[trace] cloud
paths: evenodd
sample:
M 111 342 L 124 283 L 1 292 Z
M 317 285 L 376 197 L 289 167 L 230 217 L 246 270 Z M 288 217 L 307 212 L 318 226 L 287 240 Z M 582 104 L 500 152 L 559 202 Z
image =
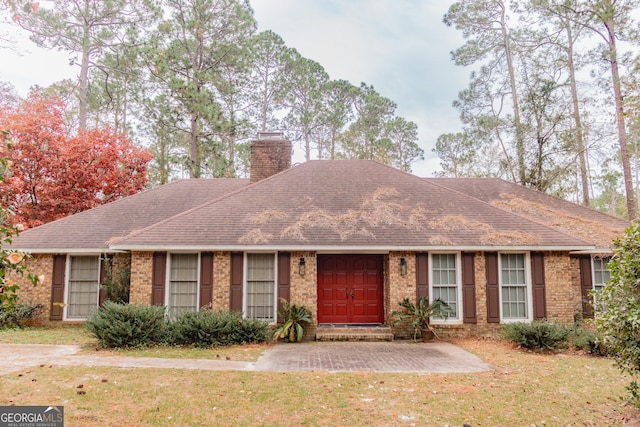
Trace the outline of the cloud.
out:
M 431 175 L 439 166 L 431 151 L 438 136 L 443 133 L 454 132 L 460 129 L 457 111 L 452 107 L 452 102 L 467 85 L 469 70 L 454 66 L 449 53 L 463 43 L 460 33 L 442 23 L 442 18 L 452 2 L 415 0 L 396 1 L 392 0 L 251 0 L 260 30 L 270 29 L 279 34 L 288 46 L 295 48 L 304 56 L 321 64 L 333 79 L 346 79 L 356 86 L 363 82 L 373 85 L 380 94 L 397 103 L 397 114 L 418 124 L 421 147 L 425 150 L 425 161 L 415 165 L 414 172 L 423 176 Z

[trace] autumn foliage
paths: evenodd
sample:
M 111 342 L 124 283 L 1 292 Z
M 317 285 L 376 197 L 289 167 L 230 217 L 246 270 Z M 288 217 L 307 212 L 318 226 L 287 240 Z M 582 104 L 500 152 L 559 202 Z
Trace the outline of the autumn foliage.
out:
M 45 223 L 136 193 L 145 187 L 147 181 L 146 168 L 151 156 L 147 150 L 136 147 L 124 134 L 117 134 L 109 129 L 94 129 L 72 137 L 72 130 L 64 121 L 65 104 L 62 100 L 43 98 L 37 95 L 32 95 L 17 107 L 0 107 L 0 129 L 9 129 L 12 142 L 11 150 L 1 147 L 0 157 L 7 156 L 11 164 L 11 172 L 0 189 L 0 201 L 15 214 L 12 218 L 14 224 L 20 223 L 27 228 Z

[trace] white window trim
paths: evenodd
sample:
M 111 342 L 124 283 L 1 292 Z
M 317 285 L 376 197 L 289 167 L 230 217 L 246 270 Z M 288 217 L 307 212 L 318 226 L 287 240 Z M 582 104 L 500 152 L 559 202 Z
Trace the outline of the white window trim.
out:
M 253 251 L 249 252 L 245 252 L 243 258 L 243 280 L 242 289 L 243 293 L 242 302 L 243 304 L 242 308 L 243 318 L 247 318 L 247 296 L 248 258 L 249 254 L 273 254 L 274 276 L 274 297 L 273 301 L 274 313 L 274 320 L 268 324 L 273 325 L 277 324 L 278 310 L 278 304 L 277 306 L 278 298 L 278 264 L 277 260 L 278 252 L 268 251 Z
M 170 296 L 171 288 L 170 290 L 171 274 L 171 263 L 172 255 L 197 255 L 196 276 L 197 281 L 196 290 L 196 312 L 200 310 L 200 283 L 201 271 L 200 273 L 201 265 L 201 253 L 189 252 L 171 252 L 167 254 L 166 270 L 165 275 L 165 299 L 164 303 L 165 307 L 165 315 L 169 316 L 170 312 Z
M 533 307 L 531 269 L 531 265 L 530 252 L 505 252 L 498 252 L 498 271 L 499 295 L 500 323 L 533 322 Z M 502 272 L 502 254 L 524 254 L 525 279 L 526 285 L 527 311 L 527 318 L 509 319 L 505 319 L 503 315 L 502 289 L 503 285 Z
M 80 321 L 87 320 L 89 317 L 75 317 L 71 318 L 68 316 L 70 284 L 71 264 L 71 258 L 76 257 L 89 256 L 98 258 L 98 282 L 100 281 L 102 266 L 101 258 L 103 254 L 83 253 L 76 254 L 67 254 L 65 265 L 65 277 L 64 300 L 63 321 Z M 97 295 L 96 302 L 96 308 L 100 307 L 100 290 L 99 288 L 100 284 L 99 282 L 96 291 Z
M 603 260 L 607 258 L 608 258 L 610 263 L 611 258 L 609 257 L 601 257 L 591 256 L 591 267 L 592 275 L 591 273 L 592 279 L 592 290 L 594 291 L 598 291 L 598 290 L 595 285 L 603 286 L 603 288 L 605 284 L 596 283 L 595 274 L 596 271 L 595 266 L 595 259 L 598 258 Z
M 433 289 L 434 285 L 433 276 L 433 264 L 434 266 L 432 255 L 451 254 L 455 254 L 456 270 L 457 300 L 458 304 L 457 317 L 455 318 L 449 317 L 445 320 L 440 318 L 431 318 L 431 323 L 435 325 L 445 325 L 449 324 L 454 325 L 459 325 L 463 324 L 463 320 L 462 287 L 461 252 L 447 251 L 440 251 L 436 252 L 429 252 L 428 256 L 429 294 L 430 302 L 433 302 L 433 296 L 434 294 Z

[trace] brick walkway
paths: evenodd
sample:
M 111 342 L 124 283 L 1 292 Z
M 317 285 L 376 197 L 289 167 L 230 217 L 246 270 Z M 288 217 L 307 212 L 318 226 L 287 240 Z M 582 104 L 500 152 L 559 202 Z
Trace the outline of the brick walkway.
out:
M 277 371 L 375 372 L 438 373 L 456 372 L 462 373 L 491 371 L 491 367 L 479 358 L 453 345 L 439 342 L 433 343 L 391 342 L 377 343 L 373 342 L 312 342 L 314 343 L 278 344 L 268 349 L 255 363 L 251 362 L 225 361 L 201 359 L 171 359 L 77 354 L 80 348 L 70 345 L 28 345 L 0 344 L 1 375 L 39 366 L 100 366 L 130 368 L 143 368 L 211 370 Z
M 396 342 L 315 342 L 311 343 L 285 344 L 278 345 L 268 351 L 257 361 L 255 369 L 269 371 L 289 371 L 368 372 L 437 373 L 455 372 L 460 373 L 485 372 L 492 370 L 491 366 L 476 356 L 451 344 L 439 342 L 430 343 Z

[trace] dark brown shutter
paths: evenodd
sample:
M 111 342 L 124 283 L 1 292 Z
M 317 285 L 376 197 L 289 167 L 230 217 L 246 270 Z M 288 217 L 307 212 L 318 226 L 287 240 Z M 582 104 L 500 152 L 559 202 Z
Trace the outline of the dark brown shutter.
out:
M 106 254 L 100 257 L 100 272 L 99 283 L 100 283 L 98 296 L 98 300 L 99 306 L 102 306 L 104 302 L 107 298 L 107 291 L 103 285 L 108 278 L 108 272 L 111 267 L 112 269 L 112 257 Z
M 230 309 L 236 311 L 243 311 L 243 252 L 232 252 L 231 255 L 230 289 Z
M 498 254 L 495 252 L 485 252 L 486 289 L 487 299 L 487 323 L 500 323 L 500 312 L 499 285 L 498 262 Z
M 278 274 L 277 292 L 278 305 L 277 303 L 278 313 L 282 310 L 281 298 L 290 301 L 290 280 L 291 258 L 290 253 L 284 252 L 278 252 Z M 278 323 L 283 321 L 278 314 Z
M 474 253 L 462 253 L 462 292 L 463 322 L 473 324 L 477 323 L 476 306 L 475 277 L 475 267 L 474 263 L 475 255 Z
M 64 308 L 63 309 L 65 286 L 66 262 L 66 255 L 54 255 L 53 260 L 52 282 L 51 295 L 50 320 L 62 320 Z
M 580 277 L 582 301 L 583 318 L 593 318 L 594 312 L 592 302 L 592 297 L 590 293 L 593 288 L 592 269 L 591 256 L 583 256 L 579 258 L 580 266 Z
M 545 284 L 544 255 L 540 252 L 533 252 L 531 255 L 532 283 L 533 309 L 533 316 L 534 320 L 546 319 L 546 305 Z
M 199 308 L 211 308 L 213 293 L 213 252 L 203 252 L 200 256 L 200 303 Z
M 152 280 L 152 287 L 151 304 L 157 306 L 161 306 L 165 305 L 166 270 L 167 254 L 164 252 L 155 252 L 153 255 Z
M 416 253 L 416 301 L 419 301 L 422 297 L 426 297 L 428 299 L 429 295 L 428 266 L 428 253 Z

